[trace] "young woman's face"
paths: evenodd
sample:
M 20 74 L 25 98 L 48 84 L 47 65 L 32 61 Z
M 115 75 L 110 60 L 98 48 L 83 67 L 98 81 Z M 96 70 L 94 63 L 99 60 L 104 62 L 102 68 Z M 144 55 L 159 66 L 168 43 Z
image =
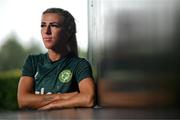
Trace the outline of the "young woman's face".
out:
M 62 30 L 63 17 L 57 14 L 53 13 L 44 13 L 46 14 L 42 15 L 41 26 L 41 33 L 43 41 L 44 44 L 47 49 L 53 49 L 57 46 L 59 41 L 60 41 L 60 38 Z

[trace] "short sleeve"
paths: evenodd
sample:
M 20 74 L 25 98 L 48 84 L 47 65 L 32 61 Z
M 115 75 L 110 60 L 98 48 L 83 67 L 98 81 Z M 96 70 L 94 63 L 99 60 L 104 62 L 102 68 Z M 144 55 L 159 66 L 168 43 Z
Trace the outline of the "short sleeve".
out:
M 36 71 L 35 70 L 34 65 L 33 56 L 31 55 L 29 55 L 26 60 L 22 68 L 22 76 L 27 76 L 34 77 Z
M 93 78 L 92 73 L 91 65 L 90 64 L 87 60 L 83 59 L 82 58 L 78 64 L 77 65 L 76 70 L 75 74 L 76 72 L 75 76 L 78 83 L 82 80 L 88 77 L 89 77 Z

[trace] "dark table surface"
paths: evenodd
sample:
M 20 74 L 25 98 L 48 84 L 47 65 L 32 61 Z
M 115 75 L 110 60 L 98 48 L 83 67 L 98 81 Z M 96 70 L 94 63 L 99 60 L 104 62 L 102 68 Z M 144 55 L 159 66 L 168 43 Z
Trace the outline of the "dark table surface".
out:
M 109 120 L 126 119 L 176 119 L 180 118 L 179 110 L 171 109 L 142 109 L 114 108 L 78 108 L 74 109 L 65 109 L 59 110 L 39 111 L 34 110 L 14 111 L 1 111 L 0 114 L 0 120 L 59 120 L 63 119 L 70 120 Z

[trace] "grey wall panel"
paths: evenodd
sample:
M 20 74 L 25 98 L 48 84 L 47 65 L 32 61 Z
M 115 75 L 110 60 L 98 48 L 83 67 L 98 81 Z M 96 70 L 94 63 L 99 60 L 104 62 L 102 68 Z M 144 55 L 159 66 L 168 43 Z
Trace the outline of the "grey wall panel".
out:
M 168 106 L 179 106 L 179 82 L 180 48 L 180 44 L 179 40 L 180 36 L 180 0 L 89 0 L 88 7 L 89 44 L 88 57 L 92 64 L 95 77 L 97 81 L 97 91 L 99 104 L 103 106 L 136 107 L 155 107 L 159 106 L 163 107 Z

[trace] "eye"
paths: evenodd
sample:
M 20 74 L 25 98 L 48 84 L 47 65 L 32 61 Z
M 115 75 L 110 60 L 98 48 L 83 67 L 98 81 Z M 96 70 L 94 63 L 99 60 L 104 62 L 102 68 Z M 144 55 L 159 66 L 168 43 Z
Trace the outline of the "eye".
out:
M 41 24 L 40 27 L 42 28 L 46 26 L 45 24 Z
M 51 27 L 61 28 L 60 27 L 60 26 L 56 24 L 52 24 Z
M 62 26 L 62 25 L 57 23 L 53 23 L 49 25 L 52 27 L 57 28 L 61 28 Z

